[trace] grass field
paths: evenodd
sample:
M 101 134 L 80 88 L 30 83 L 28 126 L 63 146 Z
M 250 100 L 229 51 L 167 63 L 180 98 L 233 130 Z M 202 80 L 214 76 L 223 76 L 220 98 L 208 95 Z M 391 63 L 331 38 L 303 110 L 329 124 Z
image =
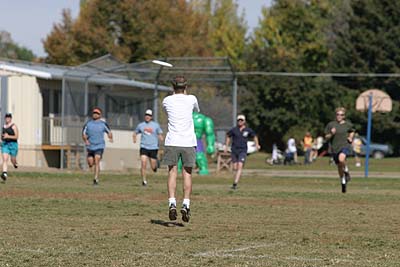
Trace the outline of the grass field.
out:
M 6 184 L 0 184 L 0 266 L 228 266 L 400 266 L 400 179 L 372 178 L 351 180 L 347 194 L 340 193 L 339 179 L 327 178 L 305 178 L 243 177 L 238 191 L 230 191 L 231 176 L 227 174 L 205 177 L 194 176 L 194 188 L 191 207 L 192 213 L 191 223 L 182 223 L 180 218 L 174 223 L 168 221 L 168 215 L 165 171 L 149 179 L 150 185 L 144 189 L 140 184 L 138 175 L 119 175 L 103 174 L 100 186 L 92 187 L 90 175 L 79 173 L 13 173 Z M 178 189 L 178 201 L 183 193 Z
M 336 170 L 336 166 L 333 165 L 329 166 L 329 157 L 319 157 L 316 161 L 309 165 L 302 165 L 304 159 L 301 155 L 298 159 L 299 165 L 286 166 L 282 165 L 270 165 L 265 163 L 265 158 L 270 158 L 270 154 L 261 153 L 250 154 L 246 163 L 246 168 L 266 169 L 268 170 L 272 169 L 301 170 Z M 400 158 L 389 157 L 382 159 L 377 159 L 369 158 L 369 170 L 373 172 L 376 171 L 383 172 L 400 172 Z M 365 158 L 361 158 L 362 167 L 358 168 L 355 167 L 355 161 L 353 157 L 349 157 L 347 161 L 351 170 L 364 171 Z

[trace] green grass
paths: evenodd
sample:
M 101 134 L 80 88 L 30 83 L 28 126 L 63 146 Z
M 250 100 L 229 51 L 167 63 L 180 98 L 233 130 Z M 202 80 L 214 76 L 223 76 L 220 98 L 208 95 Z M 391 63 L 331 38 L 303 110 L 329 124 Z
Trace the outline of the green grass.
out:
M 168 221 L 166 177 L 160 174 L 149 179 L 150 186 L 143 188 L 137 175 L 117 175 L 103 174 L 99 188 L 91 186 L 91 176 L 84 174 L 19 173 L 12 175 L 6 184 L 0 184 L 0 266 L 228 266 L 399 266 L 400 237 L 398 233 L 400 226 L 400 179 L 352 179 L 348 194 L 341 194 L 338 180 L 331 178 L 303 178 L 243 177 L 237 191 L 230 191 L 231 175 L 201 177 L 195 175 L 192 202 L 192 218 L 190 224 L 182 223 L 180 218 L 174 223 Z M 178 198 L 183 195 L 178 189 Z
M 301 170 L 336 170 L 336 166 L 329 166 L 329 157 L 325 157 L 319 158 L 316 161 L 309 165 L 301 165 L 304 161 L 304 157 L 300 156 L 298 159 L 299 165 L 283 166 L 285 165 L 270 165 L 265 163 L 265 159 L 271 157 L 271 154 L 261 153 L 256 153 L 248 156 L 246 163 L 246 168 L 251 169 L 264 169 L 271 170 L 269 169 Z M 389 158 L 377 159 L 370 158 L 369 163 L 369 170 L 375 172 L 373 171 L 386 172 L 400 172 L 400 158 L 387 157 Z M 361 158 L 362 164 L 362 168 L 355 168 L 355 161 L 353 157 L 348 157 L 348 163 L 351 169 L 356 170 L 364 171 L 365 158 Z

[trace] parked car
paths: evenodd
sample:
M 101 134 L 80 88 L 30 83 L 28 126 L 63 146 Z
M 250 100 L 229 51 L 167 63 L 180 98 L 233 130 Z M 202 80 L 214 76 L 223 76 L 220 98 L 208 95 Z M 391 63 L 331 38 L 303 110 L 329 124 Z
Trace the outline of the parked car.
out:
M 387 144 L 382 144 L 370 142 L 370 151 L 369 155 L 376 159 L 381 159 L 387 156 L 389 156 L 393 154 L 393 150 L 392 146 Z M 367 145 L 367 139 L 363 136 L 359 136 L 362 142 L 361 151 L 361 155 L 365 156 L 366 155 Z

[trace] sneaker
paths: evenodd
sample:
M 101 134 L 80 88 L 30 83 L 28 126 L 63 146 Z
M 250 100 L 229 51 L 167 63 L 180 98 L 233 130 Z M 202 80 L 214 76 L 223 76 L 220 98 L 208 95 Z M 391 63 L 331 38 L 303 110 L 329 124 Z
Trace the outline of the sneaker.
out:
M 232 190 L 236 190 L 237 188 L 237 184 L 233 184 L 231 187 Z
M 12 165 L 15 166 L 13 167 L 17 169 L 18 168 L 18 164 L 16 163 Z
M 8 173 L 4 172 L 1 174 L 1 178 L 3 182 L 6 182 L 7 178 L 7 174 Z
M 95 186 L 99 185 L 99 183 L 98 179 L 94 179 L 93 182 L 93 186 Z
M 147 181 L 142 181 L 142 186 L 147 186 Z
M 177 218 L 177 216 L 176 205 L 172 204 L 169 207 L 169 219 L 172 220 L 176 220 Z
M 190 209 L 186 207 L 188 206 L 184 205 L 183 205 L 181 209 L 182 219 L 185 222 L 189 222 L 190 218 Z
M 346 193 L 346 184 L 341 184 L 342 189 L 342 193 Z

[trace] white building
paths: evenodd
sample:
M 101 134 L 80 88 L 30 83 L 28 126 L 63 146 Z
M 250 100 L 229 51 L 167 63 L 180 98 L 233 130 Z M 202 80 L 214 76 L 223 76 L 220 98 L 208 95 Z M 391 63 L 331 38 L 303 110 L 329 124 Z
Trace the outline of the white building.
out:
M 103 115 L 111 127 L 114 135 L 114 143 L 109 143 L 106 138 L 106 147 L 102 163 L 102 168 L 108 170 L 120 170 L 139 167 L 139 143 L 133 144 L 132 139 L 133 130 L 142 119 L 147 108 L 157 108 L 158 91 L 170 91 L 168 87 L 138 81 L 131 79 L 125 74 L 108 73 L 107 69 L 122 67 L 121 63 L 108 56 L 87 63 L 77 67 L 69 67 L 11 60 L 0 60 L 0 117 L 2 121 L 6 112 L 11 112 L 20 132 L 18 161 L 21 166 L 40 167 L 52 167 L 85 168 L 85 157 L 84 146 L 81 136 L 81 128 L 90 115 L 91 107 L 98 106 L 103 109 Z

